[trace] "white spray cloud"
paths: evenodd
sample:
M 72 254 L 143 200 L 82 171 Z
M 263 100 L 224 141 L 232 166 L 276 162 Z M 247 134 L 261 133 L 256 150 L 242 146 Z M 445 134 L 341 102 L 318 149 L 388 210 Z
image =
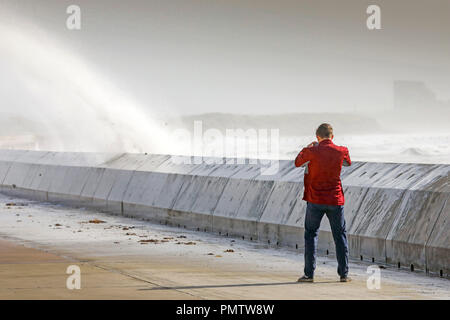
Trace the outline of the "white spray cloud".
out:
M 30 26 L 24 23 L 19 26 L 17 24 L 0 25 L 0 67 L 3 71 L 0 77 L 0 112 L 32 121 L 38 125 L 28 129 L 30 134 L 40 138 L 40 148 L 61 151 L 109 151 L 166 153 L 176 150 L 176 142 L 172 141 L 167 131 L 154 119 L 150 118 L 139 103 L 118 88 L 79 56 L 56 41 L 48 34 L 34 26 Z M 8 123 L 3 125 L 14 127 L 15 123 Z

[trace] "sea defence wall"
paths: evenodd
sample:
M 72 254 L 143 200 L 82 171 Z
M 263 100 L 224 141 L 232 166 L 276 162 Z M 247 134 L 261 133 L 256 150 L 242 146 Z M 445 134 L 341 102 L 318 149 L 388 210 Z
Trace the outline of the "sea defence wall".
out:
M 304 246 L 304 222 L 306 203 L 302 200 L 304 168 L 294 168 L 293 161 L 279 161 L 279 171 L 271 175 L 262 174 L 263 163 L 252 164 L 252 160 L 240 159 L 244 164 L 237 164 L 235 159 L 207 158 L 197 165 L 194 158 L 152 154 L 124 154 L 75 153 L 11 150 L 0 150 L 0 192 L 5 194 L 93 209 L 114 214 L 139 218 L 161 223 L 300 249 Z M 351 257 L 375 263 L 379 262 L 428 272 L 449 278 L 450 252 L 450 165 L 355 162 L 352 166 L 343 168 L 342 177 L 346 201 L 345 212 Z M 323 253 L 333 254 L 335 250 L 333 239 L 328 222 L 324 217 L 320 230 L 318 250 Z

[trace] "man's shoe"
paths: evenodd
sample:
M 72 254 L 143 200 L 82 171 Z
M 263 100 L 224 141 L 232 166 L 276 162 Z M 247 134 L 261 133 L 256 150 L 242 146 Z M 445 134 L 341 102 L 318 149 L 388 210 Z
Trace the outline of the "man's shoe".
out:
M 305 275 L 302 276 L 302 277 L 297 280 L 297 282 L 308 282 L 310 283 L 314 281 L 312 277 L 309 277 Z
M 350 282 L 351 280 L 352 279 L 346 276 L 344 277 L 340 277 L 340 282 Z

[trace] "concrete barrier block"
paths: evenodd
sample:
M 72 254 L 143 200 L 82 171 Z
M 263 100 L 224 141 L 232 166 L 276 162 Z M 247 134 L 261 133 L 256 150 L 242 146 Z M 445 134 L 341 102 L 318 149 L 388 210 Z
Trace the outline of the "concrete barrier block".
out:
M 77 207 L 81 205 L 80 195 L 88 180 L 91 168 L 89 167 L 84 167 L 70 166 L 65 168 L 65 172 L 63 180 L 59 186 L 55 186 L 50 188 L 49 199 L 56 198 L 58 202 L 64 203 L 64 204 Z
M 207 175 L 213 177 L 230 177 L 235 175 L 239 172 L 243 170 L 248 170 L 249 164 L 244 162 L 244 164 L 237 164 L 237 159 L 232 159 L 220 158 L 225 164 L 215 164 L 207 165 Z M 205 170 L 199 169 L 195 169 L 189 174 L 196 175 L 205 175 Z M 228 160 L 231 163 L 227 163 Z
M 285 223 L 279 227 L 278 244 L 286 244 L 290 246 L 295 247 L 299 249 L 303 249 L 305 244 L 304 237 L 305 230 L 304 228 L 305 222 L 306 206 L 306 202 L 302 200 L 303 194 L 303 183 L 301 183 L 302 188 L 299 190 L 300 194 L 295 202 L 291 212 L 284 218 Z
M 59 167 L 55 165 L 43 165 L 41 168 L 40 175 L 36 176 L 32 183 L 32 187 L 37 191 L 36 194 L 39 197 L 41 197 L 41 200 L 46 201 L 48 200 L 48 191 L 53 180 L 53 178 L 58 170 L 60 171 Z
M 197 167 L 192 171 L 189 173 L 192 175 L 203 176 L 222 177 L 226 177 L 230 176 L 240 170 L 238 169 L 240 168 L 231 169 L 232 166 L 227 165 L 209 164 L 211 165 L 205 165 L 205 167 L 203 168 Z M 221 167 L 226 166 L 226 168 Z
M 135 157 L 129 158 L 125 165 L 120 169 L 128 170 L 149 171 L 153 171 L 157 168 L 163 163 L 167 161 L 171 157 L 168 155 L 143 155 L 145 156 Z
M 198 165 L 198 162 L 192 162 L 192 164 L 196 164 L 197 163 L 189 173 L 190 175 L 201 176 L 207 176 L 211 175 L 211 173 L 215 171 L 220 170 L 221 167 L 225 165 L 225 158 L 215 157 L 204 157 L 200 159 L 202 161 L 200 165 Z M 188 157 L 188 159 L 194 161 L 195 157 Z M 223 170 L 224 174 L 227 170 Z
M 101 167 L 109 168 L 114 169 L 119 169 L 123 167 L 124 165 L 130 161 L 130 158 L 134 159 L 132 158 L 144 157 L 145 159 L 145 155 L 139 154 L 135 154 L 119 153 L 114 156 L 99 164 L 98 166 Z
M 10 168 L 13 163 L 14 162 L 1 160 L 0 163 L 0 183 L 3 185 L 4 180 Z
M 126 188 L 130 187 L 136 189 L 136 182 L 144 192 L 140 193 L 132 193 L 141 196 L 135 201 L 142 201 L 142 196 L 148 188 L 148 184 L 153 184 L 149 181 L 145 181 L 146 177 L 152 178 L 148 173 L 143 173 L 143 169 L 147 170 L 151 168 L 155 168 L 161 163 L 167 160 L 168 156 L 156 155 L 140 155 L 136 157 L 123 156 L 108 163 L 108 165 L 117 168 L 121 168 L 121 170 L 107 168 L 104 172 L 97 188 L 94 194 L 93 199 L 94 204 L 100 209 L 110 208 L 112 205 L 117 209 L 113 210 L 118 214 L 118 202 L 120 202 L 120 212 L 123 212 L 122 203 Z M 125 169 L 133 172 L 139 170 L 134 174 L 136 177 L 131 183 L 130 181 L 133 174 L 124 174 Z M 143 179 L 138 182 L 139 177 Z M 125 201 L 130 202 L 130 198 Z M 112 197 L 109 196 L 112 192 Z
M 229 178 L 234 179 L 243 179 L 250 180 L 254 179 L 260 175 L 261 171 L 260 172 L 260 167 L 257 165 L 250 164 L 246 165 L 238 165 L 239 170 Z
M 125 154 L 107 164 L 111 168 L 120 169 L 110 173 L 114 175 L 114 181 L 110 190 L 106 203 L 106 210 L 118 214 L 124 214 L 124 201 L 128 207 L 127 214 L 131 214 L 130 210 L 137 207 L 132 204 L 132 198 L 141 199 L 144 192 L 153 186 L 160 186 L 156 183 L 149 183 L 145 181 L 152 176 L 148 173 L 142 173 L 158 167 L 163 162 L 167 160 L 170 157 L 166 155 L 149 155 L 143 154 L 133 155 Z M 105 182 L 101 182 L 101 184 L 106 183 L 108 186 L 112 178 L 107 176 Z M 129 189 L 130 191 L 127 195 L 126 192 Z
M 359 255 L 369 258 L 373 261 L 386 262 L 386 245 L 385 240 L 393 224 L 405 191 L 401 189 L 377 189 L 369 188 L 366 193 L 353 220 L 352 225 L 348 232 L 354 236 L 358 236 L 359 246 Z
M 222 234 L 227 234 L 231 236 L 242 236 L 248 235 L 248 229 L 240 222 L 236 223 L 232 222 L 237 219 L 238 210 L 251 184 L 250 180 L 240 179 L 229 179 L 228 183 L 227 183 L 215 209 L 213 213 L 213 231 Z M 256 222 L 254 222 L 255 230 L 256 233 Z
M 25 178 L 23 182 L 23 188 L 28 189 L 32 186 L 34 179 L 39 175 L 41 167 L 41 165 L 32 163 L 30 163 L 30 166 Z
M 426 259 L 425 246 L 448 199 L 448 193 L 450 193 L 449 179 L 450 173 L 450 167 L 439 165 L 428 166 L 428 170 L 424 173 L 418 176 L 402 197 L 399 209 L 386 240 L 387 246 L 387 259 L 389 263 L 409 267 L 413 265 L 415 269 L 426 269 Z
M 46 188 L 42 188 L 42 184 L 43 180 L 47 177 L 46 173 L 49 169 L 51 166 L 41 164 L 37 164 L 37 169 L 33 178 L 30 174 L 30 176 L 31 180 L 28 186 L 30 189 L 44 191 L 48 191 L 48 186 Z M 48 184 L 49 186 L 50 182 L 49 180 L 49 184 Z
M 273 186 L 273 189 L 268 199 L 265 207 L 257 226 L 258 232 L 258 239 L 265 242 L 294 246 L 299 244 L 298 234 L 292 235 L 279 228 L 280 225 L 286 225 L 290 219 L 297 201 L 301 201 L 303 190 L 303 182 L 276 181 Z
M 88 173 L 87 179 L 80 194 L 80 201 L 82 205 L 91 208 L 95 208 L 93 201 L 93 197 L 96 190 L 100 182 L 106 168 L 98 167 L 91 167 Z
M 415 268 L 424 270 L 426 265 L 425 250 L 425 243 L 438 217 L 435 211 L 434 202 L 439 202 L 439 193 L 435 193 L 424 191 L 418 191 L 408 190 L 402 198 L 399 204 L 398 213 L 391 225 L 390 231 L 387 235 L 386 243 L 387 247 L 386 252 L 387 262 L 393 264 L 398 264 L 409 267 L 412 264 Z
M 263 212 L 266 203 L 273 186 L 273 181 L 266 181 L 231 179 L 226 186 L 213 215 L 213 230 L 220 233 L 247 238 L 255 241 L 258 237 L 257 224 Z
M 365 162 L 353 161 L 351 165 L 352 166 L 343 166 L 341 172 L 341 180 L 343 180 L 348 176 L 350 176 L 353 172 L 357 170 L 361 167 L 365 165 Z
M 412 185 L 423 175 L 427 172 L 432 169 L 432 165 L 422 164 L 414 164 L 382 163 L 369 163 L 364 163 L 352 171 L 348 171 L 343 178 L 343 186 L 356 186 L 376 188 L 387 188 L 406 189 Z
M 294 182 L 303 181 L 304 171 L 304 167 L 298 168 L 295 167 L 294 161 L 280 160 L 275 160 L 271 161 L 263 161 L 259 164 L 259 168 L 260 174 L 254 180 L 277 181 L 287 181 Z M 269 166 L 272 169 L 268 170 Z
M 28 172 L 29 169 L 30 171 L 31 163 L 14 162 L 10 167 L 4 179 L 2 184 L 6 186 L 9 186 L 13 188 L 23 188 L 25 179 L 26 179 Z
M 442 204 L 442 208 L 438 218 L 435 223 L 430 235 L 427 240 L 425 248 L 426 263 L 427 271 L 445 277 L 450 277 L 450 197 L 450 193 L 441 193 L 441 196 L 436 203 Z
M 361 219 L 361 207 L 364 202 L 365 197 L 369 189 L 364 187 L 356 186 L 344 186 L 344 194 L 345 200 L 344 211 L 344 215 L 346 222 L 347 238 L 349 249 L 349 256 L 353 258 L 359 258 L 362 256 L 364 260 L 372 259 L 373 251 L 367 252 L 361 252 L 360 237 L 351 233 L 352 228 L 356 229 Z M 325 250 L 330 250 L 328 251 L 335 254 L 335 249 L 333 246 L 333 238 L 330 231 L 327 235 L 327 242 Z M 365 256 L 361 254 L 365 253 Z
M 66 178 L 66 174 L 69 170 L 70 167 L 66 166 L 58 165 L 52 165 L 53 169 L 46 172 L 47 176 L 51 171 L 51 176 L 47 177 L 50 181 L 47 192 L 48 201 L 60 203 L 66 203 L 62 197 L 66 194 L 69 189 L 70 185 L 72 181 L 70 181 L 70 177 Z
M 227 183 L 227 179 L 218 177 L 196 176 L 193 175 L 191 179 L 182 184 L 172 208 L 169 212 L 169 221 L 176 224 L 179 224 L 191 229 L 197 229 L 205 231 L 212 231 L 212 213 L 217 205 L 218 202 Z M 184 219 L 181 213 L 183 212 L 189 213 Z M 181 214 L 176 215 L 175 212 L 179 212 Z
M 25 186 L 30 192 L 29 198 L 33 200 L 40 201 L 48 201 L 47 194 L 48 186 L 44 189 L 40 187 L 45 176 L 45 172 L 48 170 L 48 166 L 40 164 L 35 164 L 32 168 L 27 176 L 25 183 L 24 181 Z
M 179 189 L 186 179 L 190 179 L 190 177 L 182 175 L 169 175 L 164 173 L 136 171 L 131 179 L 123 200 L 123 209 L 124 215 L 130 216 L 131 215 L 144 219 L 162 222 L 166 222 L 168 217 L 167 212 L 172 207 Z
M 136 172 L 132 179 L 128 188 L 123 202 L 124 214 L 136 216 L 145 219 L 155 221 L 162 223 L 174 223 L 173 216 L 178 216 L 177 210 L 172 209 L 183 185 L 190 182 L 193 178 L 193 176 L 178 174 L 169 174 L 157 172 Z M 137 193 L 134 192 L 135 189 L 143 189 L 143 192 Z M 179 217 L 175 220 L 179 221 L 183 217 Z M 171 210 L 172 214 L 168 215 Z
M 161 162 L 157 165 L 153 165 L 149 168 L 147 164 L 138 169 L 141 170 L 145 170 L 162 173 L 179 174 L 188 174 L 192 171 L 197 167 L 201 167 L 203 164 L 196 164 L 192 158 L 194 157 L 172 156 L 168 156 L 165 160 Z M 182 159 L 186 159 L 184 163 Z
M 23 197 L 30 196 L 31 191 L 27 190 L 30 184 L 30 180 L 31 180 L 34 174 L 35 166 L 36 166 L 35 162 L 38 162 L 40 158 L 44 156 L 46 152 L 21 151 L 23 152 L 14 152 L 14 161 L 8 166 L 3 166 L 3 169 L 6 169 L 4 178 L 2 182 L 3 187 L 2 188 L 5 193 L 16 196 Z
M 69 179 L 66 179 L 66 174 L 69 170 L 70 167 L 66 166 L 59 165 L 55 165 L 52 173 L 51 182 L 49 186 L 48 192 L 51 193 L 62 193 L 68 190 L 71 182 Z
M 85 186 L 88 182 L 88 179 L 91 172 L 91 168 L 87 167 L 70 167 L 70 168 L 67 173 L 67 177 L 71 177 L 70 178 L 71 183 L 69 184 L 69 188 L 67 192 L 70 195 L 76 196 L 80 196 Z
M 191 211 L 197 213 L 212 215 L 219 201 L 228 182 L 228 179 L 224 177 L 195 177 L 196 183 L 197 184 L 196 189 L 198 190 L 196 198 L 191 207 Z
M 39 159 L 36 163 L 43 165 L 55 165 L 60 164 L 55 159 L 59 153 L 60 152 L 56 152 L 48 151 L 50 152 L 46 152 L 44 156 L 40 158 Z
M 115 214 L 123 214 L 123 200 L 125 196 L 125 193 L 129 185 L 131 179 L 135 171 L 127 170 L 116 170 L 116 177 L 114 183 L 108 196 L 106 205 L 107 209 L 106 210 Z
M 190 212 L 195 202 L 197 197 L 199 196 L 199 192 L 201 188 L 201 184 L 208 180 L 203 176 L 182 176 L 178 176 L 183 179 L 183 183 L 181 184 L 181 188 L 177 191 L 175 195 L 169 195 L 174 200 L 173 204 L 170 208 L 174 210 L 185 212 Z
M 90 153 L 78 152 L 76 157 L 71 165 L 75 166 L 88 167 L 102 167 L 102 164 L 106 162 L 110 162 L 112 160 L 110 159 L 115 159 L 119 157 L 122 153 L 96 153 L 94 152 Z
M 137 204 L 144 204 L 148 205 L 148 199 L 143 197 L 144 193 L 148 192 L 147 188 L 157 187 L 161 188 L 161 180 L 158 180 L 158 178 L 166 178 L 162 175 L 156 175 L 151 172 L 145 172 L 137 171 L 133 173 L 124 196 L 123 201 L 124 203 Z M 151 195 L 156 196 L 156 193 Z
M 107 201 L 110 193 L 120 171 L 116 169 L 105 168 L 92 197 L 92 208 L 95 208 L 101 211 L 105 211 L 107 208 Z

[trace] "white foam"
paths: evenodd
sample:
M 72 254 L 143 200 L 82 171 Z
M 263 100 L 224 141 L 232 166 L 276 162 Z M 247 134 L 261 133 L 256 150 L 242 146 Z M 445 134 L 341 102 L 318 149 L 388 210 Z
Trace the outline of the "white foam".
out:
M 27 130 L 26 137 L 32 136 L 40 143 L 9 141 L 7 137 L 3 139 L 2 145 L 11 147 L 31 146 L 37 149 L 60 151 L 95 151 L 156 152 L 163 153 L 168 152 L 168 146 L 175 147 L 177 142 L 170 140 L 170 135 L 166 133 L 162 125 L 150 117 L 139 103 L 112 83 L 97 70 L 68 47 L 56 41 L 42 30 L 24 23 L 16 24 L 0 25 L 0 67 L 2 71 L 0 78 L 3 87 L 2 98 L 2 126 L 8 134 L 24 122 Z M 147 110 L 151 108 L 152 101 L 147 101 Z

